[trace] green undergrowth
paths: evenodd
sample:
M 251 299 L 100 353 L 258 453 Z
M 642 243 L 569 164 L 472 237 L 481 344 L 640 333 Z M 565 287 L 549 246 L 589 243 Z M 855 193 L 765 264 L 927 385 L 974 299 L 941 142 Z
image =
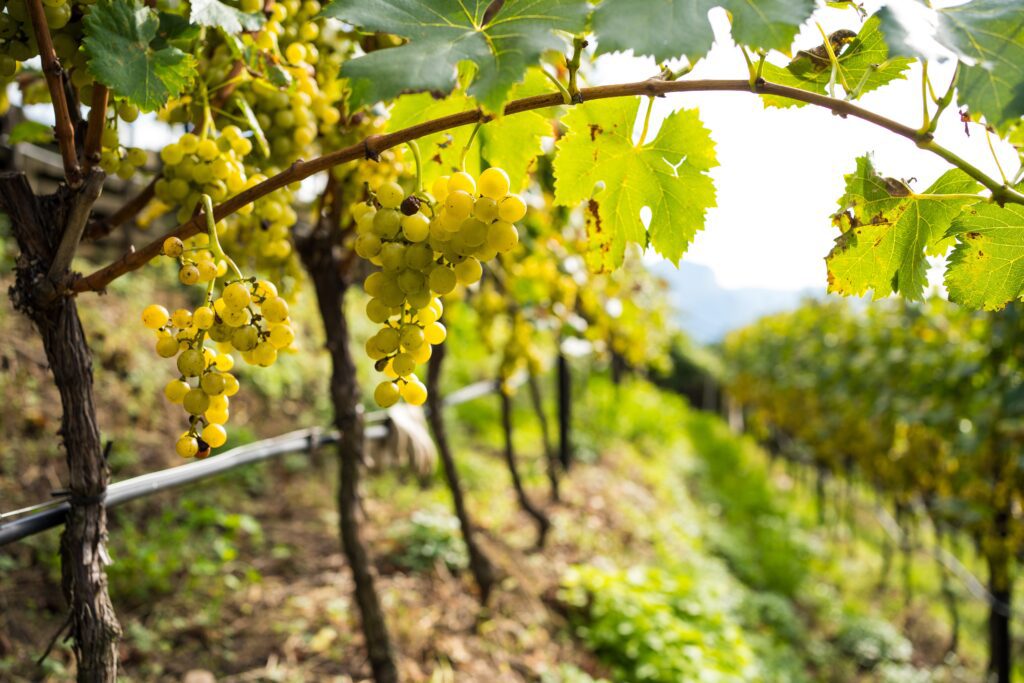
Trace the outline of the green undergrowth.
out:
M 577 432 L 601 436 L 623 452 L 621 465 L 654 495 L 641 507 L 623 501 L 616 512 L 629 517 L 651 549 L 650 557 L 638 565 L 628 556 L 598 559 L 572 568 L 564 577 L 561 598 L 569 606 L 575 635 L 613 669 L 615 680 L 666 682 L 684 681 L 808 681 L 806 666 L 797 649 L 803 633 L 790 603 L 780 599 L 766 604 L 761 593 L 745 585 L 716 553 L 702 513 L 691 497 L 680 474 L 686 465 L 683 455 L 687 452 L 686 429 L 693 416 L 680 400 L 638 380 L 615 386 L 596 376 L 590 384 Z

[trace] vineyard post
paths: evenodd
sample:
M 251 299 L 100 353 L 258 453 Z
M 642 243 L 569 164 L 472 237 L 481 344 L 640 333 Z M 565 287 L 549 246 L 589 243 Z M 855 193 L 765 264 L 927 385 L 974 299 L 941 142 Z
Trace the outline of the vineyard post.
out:
M 457 468 L 447 436 L 443 413 L 443 402 L 440 386 L 440 377 L 446 352 L 446 343 L 442 342 L 434 348 L 428 363 L 427 386 L 428 393 L 427 404 L 428 419 L 441 458 L 446 481 L 452 496 L 453 505 L 468 552 L 470 568 L 480 592 L 480 604 L 486 606 L 497 577 L 494 566 L 476 541 L 474 528 L 465 501 Z
M 557 387 L 559 434 L 559 458 L 563 471 L 567 472 L 570 468 L 572 460 L 571 428 L 571 373 L 567 358 L 559 343 L 559 350 L 557 358 Z
M 12 304 L 32 320 L 42 340 L 49 366 L 61 397 L 62 415 L 60 437 L 66 451 L 70 508 L 60 543 L 62 588 L 69 610 L 67 621 L 77 662 L 79 681 L 113 683 L 117 674 L 117 644 L 121 631 L 108 592 L 105 565 L 109 560 L 105 546 L 107 539 L 107 521 L 104 501 L 109 471 L 103 454 L 94 400 L 91 354 L 74 299 L 56 294 L 72 276 L 69 265 L 91 207 L 99 195 L 104 174 L 97 170 L 91 172 L 80 189 L 72 190 L 63 184 L 53 196 L 36 197 L 23 173 L 6 173 L 0 176 L 0 202 L 11 221 L 12 229 L 20 250 L 16 268 L 16 283 L 11 289 Z
M 504 442 L 503 454 L 510 477 L 520 508 L 534 520 L 537 528 L 536 548 L 543 548 L 551 523 L 547 516 L 540 508 L 535 505 L 526 492 L 519 474 L 514 446 L 514 437 L 512 409 L 512 401 L 508 392 L 501 386 L 502 382 L 498 380 L 497 387 L 500 400 L 502 427 Z
M 349 283 L 342 273 L 336 250 L 338 231 L 324 220 L 319 220 L 309 235 L 296 239 L 298 250 L 314 286 L 332 365 L 330 392 L 335 414 L 335 425 L 339 432 L 338 451 L 340 481 L 338 497 L 341 543 L 354 579 L 356 600 L 361 614 L 361 622 L 374 679 L 378 683 L 396 683 L 399 679 L 390 638 L 371 570 L 367 549 L 360 535 L 358 483 L 364 448 L 364 421 L 355 366 L 350 348 L 349 330 L 343 307 L 345 297 Z
M 528 386 L 532 405 L 540 426 L 542 442 L 545 458 L 546 473 L 549 481 L 551 501 L 558 502 L 560 498 L 558 465 L 557 456 L 551 442 L 549 424 L 537 375 L 531 368 L 528 372 Z

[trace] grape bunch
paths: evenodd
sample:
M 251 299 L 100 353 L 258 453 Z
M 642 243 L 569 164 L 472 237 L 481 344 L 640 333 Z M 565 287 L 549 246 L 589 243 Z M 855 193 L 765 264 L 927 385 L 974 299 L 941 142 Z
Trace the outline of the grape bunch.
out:
M 146 165 L 147 155 L 144 149 L 132 147 L 123 147 L 119 141 L 118 130 L 113 127 L 106 127 L 101 136 L 102 148 L 99 166 L 109 175 L 115 175 L 124 180 L 129 180 L 134 177 L 138 169 Z
M 179 260 L 179 279 L 186 284 L 209 282 L 204 304 L 192 310 L 179 309 L 170 314 L 163 306 L 152 304 L 142 312 L 143 323 L 157 334 L 156 353 L 163 358 L 175 358 L 179 377 L 166 384 L 164 395 L 189 413 L 189 428 L 177 439 L 176 450 L 180 456 L 204 458 L 227 441 L 225 426 L 229 416 L 229 400 L 239 389 L 238 381 L 230 371 L 234 366 L 233 352 L 238 351 L 245 362 L 264 367 L 274 364 L 280 351 L 290 347 L 295 338 L 289 317 L 288 305 L 271 281 L 245 278 L 207 234 L 190 239 L 191 248 L 176 237 L 169 237 L 163 244 L 163 255 Z M 217 279 L 229 270 L 234 271 L 235 278 L 225 278 L 219 296 L 213 296 Z
M 527 208 L 521 197 L 511 194 L 508 175 L 496 166 L 482 172 L 478 181 L 462 170 L 434 182 L 431 194 L 415 193 L 407 196 L 399 183 L 382 183 L 369 202 L 355 205 L 351 211 L 356 223 L 355 252 L 381 269 L 367 276 L 363 286 L 370 297 L 366 307 L 367 317 L 382 328 L 366 342 L 366 352 L 388 379 L 379 383 L 374 392 L 375 401 L 384 408 L 393 405 L 401 398 L 416 406 L 426 401 L 426 389 L 415 373 L 416 366 L 429 360 L 432 346 L 445 341 L 446 330 L 440 319 L 444 307 L 440 298 L 453 292 L 458 285 L 469 286 L 481 280 L 482 263 L 516 247 L 519 233 L 513 224 L 524 217 Z
M 209 195 L 214 202 L 220 202 L 255 184 L 247 177 L 242 158 L 252 150 L 252 143 L 245 137 L 237 126 L 230 125 L 224 128 L 217 137 L 184 133 L 179 140 L 164 147 L 159 154 L 163 163 L 163 177 L 156 182 L 155 195 L 166 205 L 179 207 L 176 219 L 180 224 L 191 218 L 203 194 Z M 247 205 L 239 213 L 251 213 L 251 208 Z

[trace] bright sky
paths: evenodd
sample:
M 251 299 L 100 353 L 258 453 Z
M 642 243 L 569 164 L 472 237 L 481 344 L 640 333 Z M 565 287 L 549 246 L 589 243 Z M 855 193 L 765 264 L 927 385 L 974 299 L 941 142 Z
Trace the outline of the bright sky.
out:
M 949 167 L 944 161 L 889 132 L 855 119 L 841 120 L 822 108 L 765 109 L 757 97 L 740 93 L 682 93 L 655 101 L 654 116 L 663 116 L 677 108 L 698 108 L 717 146 L 719 166 L 711 172 L 718 191 L 717 207 L 708 213 L 705 231 L 699 233 L 683 260 L 710 266 L 722 286 L 791 289 L 809 287 L 824 290 L 826 275 L 824 260 L 838 232 L 829 224 L 843 190 L 843 175 L 853 170 L 857 156 L 870 151 L 881 174 L 898 178 L 918 178 L 910 186 L 920 192 Z M 921 125 L 920 70 L 916 64 L 906 81 L 898 81 L 863 97 L 858 104 L 912 126 Z M 747 71 L 741 54 L 730 39 L 725 12 L 716 8 L 710 13 L 717 36 L 716 45 L 686 78 L 745 78 Z M 980 127 L 972 127 L 972 136 L 965 138 L 956 107 L 949 107 L 937 130 L 937 140 L 996 178 L 999 174 Z M 593 84 L 631 81 L 646 78 L 658 72 L 653 60 L 612 54 L 599 59 Z M 857 28 L 854 12 L 826 8 L 819 11 L 800 33 L 795 45 L 810 48 L 823 42 L 814 22 L 818 20 L 828 34 L 840 28 Z M 952 75 L 952 64 L 931 63 L 928 70 L 936 92 L 943 93 Z M 1011 176 L 1018 168 L 1016 153 L 1007 145 L 998 149 L 1004 170 Z M 942 282 L 941 264 L 929 273 L 932 283 Z M 868 1 L 863 4 L 870 14 L 883 3 Z M 784 65 L 787 57 L 773 53 L 768 60 Z

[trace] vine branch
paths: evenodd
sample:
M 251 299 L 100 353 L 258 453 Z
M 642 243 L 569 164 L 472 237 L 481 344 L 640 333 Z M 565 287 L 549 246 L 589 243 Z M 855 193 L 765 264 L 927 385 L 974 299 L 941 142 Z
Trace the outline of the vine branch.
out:
M 108 100 L 108 89 L 100 83 L 94 83 L 83 151 L 83 171 L 87 175 L 92 167 L 100 161 L 100 155 L 102 144 L 102 136 L 105 124 L 106 112 Z
M 81 186 L 82 178 L 76 150 L 73 124 L 64 88 L 64 72 L 54 48 L 41 0 L 27 0 L 27 6 L 40 54 L 42 68 L 51 98 L 55 117 L 54 129 L 63 162 L 65 178 L 70 187 L 75 188 Z
M 135 196 L 120 207 L 115 213 L 104 219 L 90 220 L 82 240 L 89 241 L 100 239 L 108 235 L 115 229 L 133 218 L 144 208 L 155 195 L 155 185 L 162 176 L 158 174 Z
M 935 143 L 931 134 L 898 122 L 846 101 L 784 85 L 758 80 L 752 89 L 748 79 L 717 79 L 682 81 L 668 81 L 655 78 L 637 82 L 583 88 L 579 91 L 585 101 L 631 96 L 655 96 L 679 92 L 743 92 L 788 98 L 827 109 L 840 116 L 858 118 L 914 142 L 920 148 L 936 154 L 962 170 L 987 188 L 994 202 L 1024 204 L 1024 195 L 992 178 L 954 153 Z M 372 135 L 359 142 L 307 161 L 299 160 L 283 171 L 219 204 L 214 210 L 215 220 L 220 220 L 247 205 L 281 188 L 343 163 L 379 157 L 380 152 L 419 138 L 458 127 L 490 121 L 493 117 L 477 108 L 420 123 L 386 134 Z M 163 241 L 170 236 L 186 239 L 199 233 L 205 227 L 205 218 L 198 215 L 136 251 L 127 253 L 108 265 L 76 281 L 72 286 L 72 292 L 102 291 L 113 280 L 144 265 L 160 253 Z M 510 101 L 505 107 L 504 116 L 561 105 L 564 97 L 558 91 Z

